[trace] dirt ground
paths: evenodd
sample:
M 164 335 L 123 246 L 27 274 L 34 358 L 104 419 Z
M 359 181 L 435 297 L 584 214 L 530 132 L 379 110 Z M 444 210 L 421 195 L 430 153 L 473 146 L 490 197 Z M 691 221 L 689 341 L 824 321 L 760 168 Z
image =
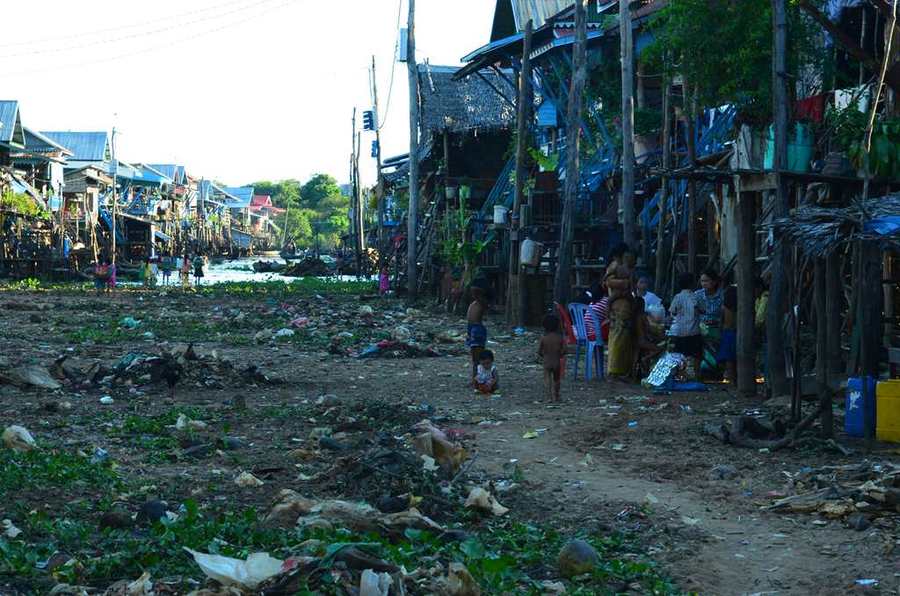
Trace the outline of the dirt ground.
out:
M 100 297 L 79 293 L 5 292 L 0 295 L 0 339 L 6 366 L 26 361 L 47 366 L 63 354 L 67 364 L 81 371 L 100 361 L 110 366 L 131 351 L 152 354 L 192 341 L 197 354 L 233 362 L 233 372 L 213 371 L 207 379 L 179 383 L 172 401 L 164 384 L 107 387 L 70 384 L 54 392 L 0 385 L 0 429 L 14 423 L 30 429 L 38 441 L 91 453 L 101 446 L 121 472 L 138 481 L 144 493 L 176 502 L 191 498 L 203 503 L 238 503 L 266 509 L 280 489 L 290 488 L 309 496 L 359 496 L 366 481 L 317 476 L 321 469 L 286 455 L 305 444 L 314 428 L 330 425 L 340 440 L 354 441 L 354 421 L 337 419 L 328 410 L 336 403 L 356 403 L 356 417 L 386 418 L 398 434 L 424 417 L 463 436 L 472 458 L 469 473 L 505 483 L 498 497 L 515 519 L 549 525 L 564 533 L 585 529 L 626 531 L 637 535 L 649 554 L 682 590 L 707 594 L 842 594 L 869 589 L 882 593 L 900 592 L 900 560 L 894 547 L 900 538 L 900 516 L 881 517 L 862 532 L 816 514 L 782 514 L 761 509 L 791 490 L 787 477 L 807 467 L 877 460 L 898 462 L 896 449 L 881 445 L 873 453 L 841 434 L 837 440 L 853 452 L 848 456 L 811 437 L 784 451 L 763 452 L 724 445 L 702 431 L 705 423 L 761 408 L 761 401 L 743 400 L 718 387 L 707 393 L 658 395 L 633 384 L 565 378 L 562 405 L 544 404 L 536 356 L 537 333 L 513 336 L 496 315 L 487 322 L 503 389 L 491 397 L 477 395 L 467 386 L 468 362 L 459 335 L 465 324 L 458 318 L 422 310 L 409 315 L 400 303 L 352 296 L 295 298 L 289 307 L 260 297 L 188 295 L 133 291 Z M 299 331 L 284 341 L 256 336 L 262 328 L 276 330 L 300 315 L 330 334 L 345 328 L 364 343 L 402 325 L 415 336 L 428 334 L 440 357 L 356 358 L 340 353 L 353 345 L 334 348 Z M 111 432 L 126 416 L 159 417 L 175 407 L 190 407 L 239 445 L 233 452 L 199 432 L 187 443 L 149 447 L 140 430 Z M 53 511 L 60 503 L 52 491 L 9 491 L 0 498 L 0 517 L 8 517 L 16 504 Z M 266 484 L 249 490 L 231 482 L 241 471 L 251 471 Z M 131 332 L 115 325 L 127 316 L 144 322 Z M 721 479 L 712 471 L 715 466 L 733 466 Z M 863 588 L 855 582 L 875 578 L 877 587 Z M 275 382 L 243 369 L 252 365 Z M 373 315 L 360 314 L 360 306 L 372 306 Z M 99 403 L 105 395 L 114 399 L 110 406 Z M 235 407 L 243 398 L 247 410 Z

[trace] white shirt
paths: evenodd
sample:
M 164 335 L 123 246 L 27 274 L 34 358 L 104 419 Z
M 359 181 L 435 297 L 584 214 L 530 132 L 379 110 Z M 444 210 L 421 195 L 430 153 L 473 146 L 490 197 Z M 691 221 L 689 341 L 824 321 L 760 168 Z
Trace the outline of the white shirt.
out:
M 688 337 L 700 334 L 700 323 L 697 314 L 697 298 L 690 290 L 683 290 L 673 298 L 670 308 L 670 312 L 673 318 L 673 322 L 669 334 L 673 336 L 682 337 Z

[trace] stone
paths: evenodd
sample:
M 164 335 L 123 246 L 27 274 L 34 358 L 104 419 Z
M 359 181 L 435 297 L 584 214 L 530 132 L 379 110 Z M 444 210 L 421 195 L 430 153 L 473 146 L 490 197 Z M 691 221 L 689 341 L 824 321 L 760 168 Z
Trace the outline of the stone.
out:
M 737 469 L 733 466 L 729 465 L 716 465 L 709 471 L 708 476 L 710 480 L 729 480 L 735 477 L 739 474 Z
M 159 500 L 151 500 L 142 504 L 137 516 L 137 523 L 152 524 L 158 522 L 158 521 L 167 517 L 168 504 Z
M 861 513 L 853 513 L 847 517 L 846 522 L 851 529 L 858 531 L 865 531 L 871 526 L 871 522 L 867 516 Z
M 131 516 L 128 512 L 120 510 L 113 510 L 107 512 L 102 515 L 99 521 L 99 527 L 102 529 L 111 529 L 118 530 L 127 529 L 133 526 L 134 523 Z
M 583 540 L 576 539 L 571 541 L 564 546 L 561 550 L 558 557 L 558 565 L 560 573 L 565 577 L 570 578 L 587 573 L 591 572 L 596 568 L 600 561 L 599 554 L 590 544 Z

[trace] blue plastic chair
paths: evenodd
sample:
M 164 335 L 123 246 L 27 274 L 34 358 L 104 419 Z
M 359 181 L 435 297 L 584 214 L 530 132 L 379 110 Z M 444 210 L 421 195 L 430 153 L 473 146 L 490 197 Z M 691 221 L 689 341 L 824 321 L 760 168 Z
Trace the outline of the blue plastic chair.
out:
M 597 372 L 597 378 L 602 380 L 605 376 L 604 357 L 604 345 L 600 321 L 594 308 L 587 307 L 586 311 L 588 312 L 592 319 L 596 340 L 587 340 L 586 357 L 586 370 L 585 377 L 587 381 L 593 378 L 593 370 L 592 365 L 596 362 Z
M 585 312 L 588 308 L 586 305 L 578 303 L 571 303 L 567 306 L 574 327 L 577 341 L 575 347 L 575 356 L 572 360 L 573 364 L 573 379 L 577 379 L 578 365 L 580 358 L 581 349 L 583 348 L 587 351 L 588 342 L 584 316 Z

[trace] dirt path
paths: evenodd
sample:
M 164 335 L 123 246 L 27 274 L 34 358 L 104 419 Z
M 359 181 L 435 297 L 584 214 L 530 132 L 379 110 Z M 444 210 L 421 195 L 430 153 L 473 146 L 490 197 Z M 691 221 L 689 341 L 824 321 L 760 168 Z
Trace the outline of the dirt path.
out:
M 704 594 L 844 594 L 862 589 L 854 584 L 857 579 L 878 579 L 880 593 L 897 593 L 900 563 L 893 553 L 900 533 L 897 516 L 879 518 L 865 531 L 850 530 L 842 522 L 808 514 L 784 515 L 761 510 L 788 489 L 787 476 L 805 467 L 899 458 L 890 448 L 868 455 L 845 436 L 839 439 L 858 454 L 849 456 L 827 451 L 816 441 L 774 454 L 724 446 L 702 432 L 705 423 L 758 408 L 760 402 L 742 401 L 719 389 L 705 394 L 656 395 L 634 385 L 566 379 L 562 406 L 542 404 L 541 376 L 535 361 L 537 334 L 503 337 L 500 322 L 489 321 L 502 383 L 501 396 L 477 396 L 465 385 L 469 369 L 462 344 L 440 344 L 441 358 L 357 359 L 328 353 L 328 342 L 266 343 L 253 339 L 262 326 L 279 325 L 302 313 L 333 334 L 348 329 L 375 337 L 400 323 L 431 334 L 465 327 L 458 318 L 423 312 L 411 316 L 395 303 L 377 303 L 377 322 L 362 330 L 357 317 L 358 302 L 297 301 L 289 314 L 273 300 L 219 299 L 178 295 L 149 300 L 137 292 L 102 301 L 89 296 L 7 295 L 3 339 L 11 356 L 46 364 L 65 351 L 82 367 L 98 361 L 109 363 L 132 351 L 154 351 L 158 341 L 197 336 L 196 349 L 206 354 L 217 353 L 242 366 L 251 363 L 287 382 L 280 385 L 229 386 L 227 381 L 184 387 L 173 404 L 158 387 L 139 392 L 123 387 L 116 390 L 114 407 L 99 406 L 98 399 L 108 389 L 65 390 L 72 411 L 47 411 L 45 397 L 0 386 L 0 424 L 22 423 L 43 435 L 89 451 L 102 444 L 129 475 L 150 479 L 174 503 L 190 497 L 204 502 L 242 504 L 264 510 L 282 487 L 316 493 L 317 487 L 297 480 L 285 453 L 299 445 L 320 422 L 309 418 L 310 403 L 325 393 L 347 400 L 397 404 L 406 422 L 428 416 L 444 429 L 459 429 L 475 459 L 468 472 L 494 484 L 494 492 L 515 518 L 555 528 L 562 534 L 626 532 L 684 589 Z M 193 407 L 243 442 L 237 456 L 212 453 L 196 458 L 173 457 L 179 450 L 108 432 L 110 422 L 132 414 L 163 416 L 174 406 Z M 287 469 L 256 492 L 239 489 L 230 481 L 241 468 Z M 146 320 L 158 337 L 116 330 L 115 322 L 129 314 Z M 237 415 L 231 407 L 238 394 L 246 398 L 247 412 Z M 723 478 L 709 475 L 715 466 L 729 467 Z M 195 321 L 214 321 L 211 328 L 195 328 Z M 74 309 L 80 313 L 78 322 L 65 314 Z

